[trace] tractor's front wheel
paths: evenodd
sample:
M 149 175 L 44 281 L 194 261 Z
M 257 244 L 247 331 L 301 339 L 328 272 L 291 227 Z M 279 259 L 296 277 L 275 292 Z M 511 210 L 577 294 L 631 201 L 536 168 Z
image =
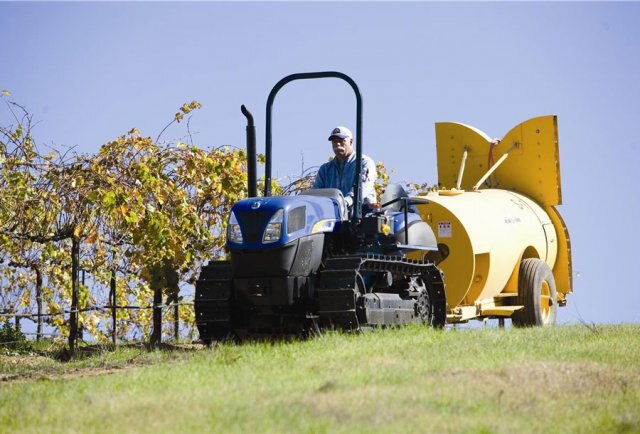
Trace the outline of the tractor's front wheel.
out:
M 551 326 L 555 324 L 557 315 L 556 286 L 551 268 L 543 260 L 532 258 L 522 260 L 519 271 L 518 290 L 518 295 L 515 303 L 525 307 L 513 313 L 512 319 L 514 326 L 522 327 L 541 326 Z

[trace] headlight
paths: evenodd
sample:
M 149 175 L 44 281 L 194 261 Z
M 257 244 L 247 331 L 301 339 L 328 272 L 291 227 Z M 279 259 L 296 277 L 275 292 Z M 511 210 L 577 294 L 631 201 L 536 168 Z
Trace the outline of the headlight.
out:
M 264 232 L 263 239 L 263 243 L 269 243 L 277 241 L 280 239 L 282 233 L 283 217 L 283 211 L 284 210 L 280 209 L 272 216 L 268 223 Z
M 227 240 L 234 243 L 242 243 L 243 241 L 242 233 L 235 214 L 231 212 L 228 223 L 227 232 Z
M 312 229 L 312 233 L 325 232 L 331 232 L 334 230 L 335 226 L 335 220 L 327 219 L 323 220 L 321 220 L 316 223 L 313 227 Z

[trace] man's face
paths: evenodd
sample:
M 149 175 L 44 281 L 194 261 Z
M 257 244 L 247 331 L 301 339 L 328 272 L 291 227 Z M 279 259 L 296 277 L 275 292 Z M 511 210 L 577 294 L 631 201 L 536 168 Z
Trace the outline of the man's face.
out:
M 331 139 L 333 150 L 338 160 L 343 161 L 347 159 L 351 155 L 353 151 L 352 138 L 346 138 L 342 139 L 338 137 L 334 137 Z

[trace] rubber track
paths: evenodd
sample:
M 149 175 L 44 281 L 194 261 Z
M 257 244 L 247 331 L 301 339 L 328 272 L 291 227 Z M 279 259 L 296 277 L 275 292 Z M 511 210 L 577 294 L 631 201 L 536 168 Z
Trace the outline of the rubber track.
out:
M 318 303 L 320 324 L 325 327 L 332 327 L 348 330 L 358 330 L 360 326 L 356 311 L 357 287 L 360 272 L 378 272 L 387 271 L 406 276 L 421 276 L 428 288 L 432 309 L 432 327 L 443 327 L 446 321 L 446 301 L 442 273 L 433 263 L 404 259 L 399 257 L 368 254 L 363 256 L 357 255 L 332 257 L 325 260 L 324 267 L 319 273 L 316 288 L 318 295 Z M 212 261 L 203 268 L 196 284 L 195 305 L 196 322 L 201 340 L 206 341 L 223 339 L 233 333 L 231 304 L 232 271 L 230 261 Z
M 357 286 L 358 273 L 363 272 L 381 272 L 386 271 L 407 276 L 421 276 L 427 287 L 432 310 L 432 318 L 431 325 L 435 327 L 444 327 L 446 320 L 446 299 L 442 272 L 431 262 L 425 262 L 393 256 L 368 254 L 361 256 L 357 255 L 334 257 L 325 260 L 324 269 L 320 271 L 317 288 L 319 307 L 320 324 L 324 326 L 339 328 L 346 330 L 358 330 L 360 326 L 356 310 Z

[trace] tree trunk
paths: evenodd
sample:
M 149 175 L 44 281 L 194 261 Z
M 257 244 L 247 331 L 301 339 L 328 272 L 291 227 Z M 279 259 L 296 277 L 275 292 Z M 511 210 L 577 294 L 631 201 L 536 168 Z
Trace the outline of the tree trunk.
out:
M 42 274 L 39 267 L 34 267 L 36 274 L 36 292 L 37 314 L 37 321 L 36 340 L 39 341 L 42 339 L 43 327 L 43 314 L 42 291 Z
M 151 279 L 151 287 L 154 291 L 153 330 L 151 337 L 151 345 L 154 346 L 161 343 L 162 333 L 162 302 L 163 290 L 166 289 L 167 295 L 167 300 L 173 300 L 177 301 L 179 289 L 179 275 L 170 260 L 165 260 L 161 263 L 157 264 L 150 269 Z M 174 334 L 179 333 L 178 324 L 174 321 Z M 175 317 L 179 320 L 178 312 Z
M 116 314 L 116 271 L 112 270 L 110 282 L 110 293 L 109 298 L 111 306 L 112 324 L 112 343 L 115 345 L 117 342 L 117 324 L 116 319 L 117 321 Z
M 78 319 L 78 302 L 79 280 L 79 241 L 76 237 L 72 237 L 72 248 L 71 252 L 72 260 L 72 268 L 71 272 L 72 286 L 72 295 L 70 319 L 69 346 L 69 349 L 72 353 L 77 347 Z

